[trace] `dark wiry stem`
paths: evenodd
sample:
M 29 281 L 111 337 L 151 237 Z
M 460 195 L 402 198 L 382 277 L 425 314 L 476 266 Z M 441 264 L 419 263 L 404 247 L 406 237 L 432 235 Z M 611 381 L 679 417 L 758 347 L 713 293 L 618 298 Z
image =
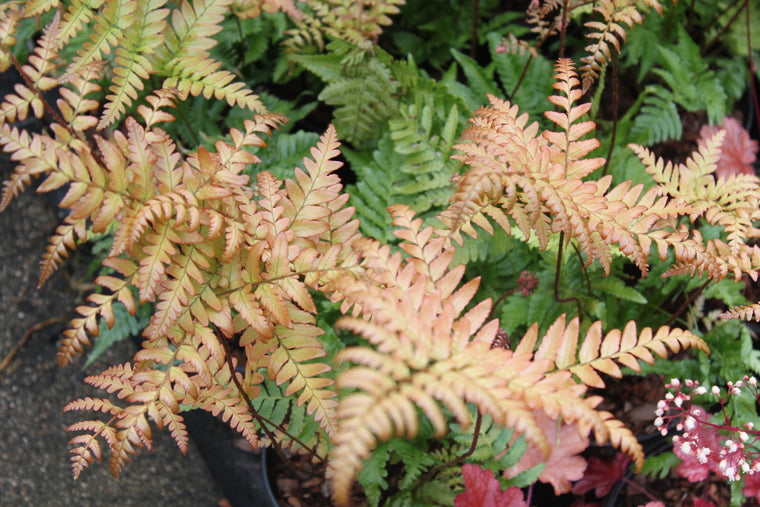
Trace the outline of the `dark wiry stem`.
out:
M 610 144 L 605 163 L 603 168 L 602 175 L 606 176 L 608 172 L 610 162 L 615 144 L 618 121 L 618 64 L 617 53 L 613 53 L 612 60 L 612 112 L 613 120 L 610 140 Z
M 692 293 L 663 325 L 667 326 L 673 323 L 687 308 L 704 290 L 707 287 L 711 280 L 709 278 L 693 293 Z
M 562 8 L 562 19 L 560 29 L 560 39 L 559 54 L 559 58 L 563 58 L 565 50 L 565 40 L 567 28 L 568 8 L 568 0 L 564 0 Z
M 473 431 L 474 433 L 470 448 L 466 452 L 454 459 L 448 462 L 440 464 L 432 468 L 418 480 L 417 484 L 418 486 L 424 484 L 430 480 L 441 471 L 455 466 L 463 462 L 467 458 L 474 453 L 477 447 L 482 420 L 482 414 L 478 411 Z
M 11 60 L 13 65 L 21 76 L 28 89 L 32 91 L 43 104 L 45 111 L 53 118 L 54 122 L 58 124 L 68 132 L 72 137 L 80 140 L 88 146 L 90 153 L 95 160 L 102 168 L 106 168 L 107 166 L 98 153 L 93 147 L 92 142 L 81 132 L 72 130 L 69 124 L 62 118 L 58 112 L 46 99 L 42 93 L 35 85 L 23 70 L 22 66 L 10 51 L 5 51 Z
M 745 0 L 743 2 L 725 25 L 719 30 L 717 34 L 700 49 L 700 55 L 703 56 L 722 38 L 741 13 L 744 8 L 748 5 L 749 0 Z M 746 16 L 749 20 L 749 11 Z
M 282 460 L 294 469 L 310 475 L 315 475 L 314 473 L 303 469 L 298 466 L 285 456 L 273 432 L 268 428 L 267 424 L 272 426 L 283 432 L 286 436 L 298 444 L 320 460 L 324 461 L 316 452 L 315 450 L 284 430 L 281 425 L 278 425 L 258 413 L 254 407 L 250 398 L 237 377 L 230 350 L 225 338 L 221 336 L 218 330 L 215 331 L 217 339 L 223 347 L 225 352 L 225 360 L 231 373 L 231 377 L 239 393 L 245 401 L 249 411 L 272 443 L 272 445 Z
M 758 101 L 758 97 L 755 82 L 754 73 L 756 69 L 754 60 L 752 54 L 751 26 L 750 21 L 750 8 L 749 3 L 746 3 L 746 24 L 747 38 L 748 58 L 750 91 L 752 96 L 753 106 L 755 117 L 755 123 L 760 130 L 760 105 Z
M 561 270 L 565 232 L 561 231 L 559 239 L 559 244 L 555 274 L 554 287 L 554 298 L 558 303 L 575 302 L 577 306 L 578 314 L 578 318 L 580 319 L 582 310 L 581 303 L 579 299 L 575 297 L 564 298 L 560 298 L 559 293 L 559 285 Z
M 477 54 L 478 39 L 477 35 L 479 19 L 479 0 L 474 0 L 473 9 L 473 13 L 472 30 L 471 39 L 470 56 L 474 59 L 476 58 Z
M 530 54 L 524 66 L 520 76 L 516 84 L 514 89 L 507 99 L 511 102 L 519 89 L 534 58 L 533 54 Z M 537 51 L 548 39 L 551 34 L 553 29 L 553 24 L 546 32 L 540 41 L 539 41 L 534 49 Z

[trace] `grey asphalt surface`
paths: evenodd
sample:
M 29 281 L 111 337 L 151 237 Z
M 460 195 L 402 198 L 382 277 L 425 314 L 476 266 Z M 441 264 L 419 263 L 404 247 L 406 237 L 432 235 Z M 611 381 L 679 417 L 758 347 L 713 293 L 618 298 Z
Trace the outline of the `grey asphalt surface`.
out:
M 47 327 L 35 333 L 18 354 L 10 367 L 0 373 L 0 507 L 152 506 L 210 507 L 220 505 L 224 495 L 212 479 L 206 465 L 192 443 L 187 456 L 182 455 L 166 431 L 154 431 L 154 449 L 150 452 L 139 452 L 117 480 L 110 475 L 106 461 L 91 465 L 77 481 L 73 481 L 69 464 L 69 439 L 74 435 L 65 431 L 68 425 L 92 414 L 74 412 L 63 414 L 62 409 L 68 401 L 85 396 L 100 396 L 104 393 L 82 383 L 83 376 L 98 373 L 112 364 L 122 363 L 131 359 L 135 345 L 127 340 L 112 348 L 86 371 L 82 371 L 83 359 L 61 370 L 56 363 L 57 342 L 65 328 L 62 323 Z M 81 304 L 83 296 L 64 275 L 65 271 L 82 272 L 75 256 L 38 291 L 37 284 L 39 263 L 48 238 L 60 222 L 45 197 L 28 190 L 16 199 L 6 211 L 0 214 L 0 328 L 0 362 L 31 326 L 48 319 L 72 314 L 75 304 Z M 0 181 L 4 181 L 11 171 L 6 158 L 0 161 Z

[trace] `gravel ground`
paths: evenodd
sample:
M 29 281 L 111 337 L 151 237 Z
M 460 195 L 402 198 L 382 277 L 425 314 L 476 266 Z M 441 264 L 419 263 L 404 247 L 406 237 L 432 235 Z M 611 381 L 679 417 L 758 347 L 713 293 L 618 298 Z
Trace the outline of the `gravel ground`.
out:
M 0 374 L 0 507 L 27 506 L 128 506 L 132 505 L 209 507 L 219 505 L 223 495 L 195 447 L 191 445 L 187 457 L 182 455 L 167 432 L 156 431 L 153 451 L 139 453 L 117 480 L 110 476 L 106 462 L 93 464 L 76 482 L 72 479 L 68 458 L 68 441 L 72 435 L 65 432 L 66 427 L 81 418 L 82 413 L 63 413 L 62 408 L 68 401 L 85 396 L 101 396 L 102 392 L 81 383 L 85 375 L 98 373 L 110 365 L 129 360 L 134 352 L 133 344 L 126 340 L 112 348 L 84 372 L 82 360 L 61 370 L 55 362 L 58 340 L 65 324 L 56 324 L 37 331 L 19 352 L 14 362 Z M 29 190 L 16 199 L 6 211 L 0 214 L 0 307 L 5 310 L 0 322 L 0 362 L 32 325 L 52 318 L 72 315 L 73 308 L 83 297 L 64 276 L 66 271 L 76 271 L 76 257 L 52 277 L 41 290 L 37 290 L 38 267 L 47 239 L 57 226 L 58 219 L 44 197 Z M 5 180 L 11 171 L 7 161 L 0 161 L 0 180 Z

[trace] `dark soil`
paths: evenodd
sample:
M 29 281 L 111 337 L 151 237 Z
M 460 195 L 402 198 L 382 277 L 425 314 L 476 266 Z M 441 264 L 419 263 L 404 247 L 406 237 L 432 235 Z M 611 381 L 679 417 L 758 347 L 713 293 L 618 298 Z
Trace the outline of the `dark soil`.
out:
M 63 321 L 43 328 L 34 333 L 5 370 L 0 372 L 0 504 L 8 507 L 109 506 L 175 506 L 208 507 L 219 505 L 223 495 L 194 446 L 184 458 L 167 432 L 154 431 L 154 451 L 138 454 L 117 480 L 109 474 L 107 463 L 93 464 L 76 482 L 72 478 L 68 459 L 69 439 L 74 435 L 65 433 L 67 426 L 92 414 L 61 412 L 66 403 L 82 396 L 102 396 L 100 392 L 81 383 L 84 375 L 98 373 L 108 366 L 131 359 L 135 345 L 128 341 L 118 344 L 83 373 L 82 360 L 62 370 L 56 365 L 57 342 L 64 327 Z M 37 289 L 39 261 L 44 251 L 47 239 L 59 224 L 59 219 L 45 197 L 28 191 L 18 197 L 0 217 L 0 306 L 4 311 L 0 327 L 0 363 L 18 343 L 29 328 L 41 322 L 56 318 L 71 318 L 75 304 L 82 302 L 83 292 L 77 289 L 77 258 L 69 262 L 41 288 Z M 0 181 L 4 181 L 11 172 L 7 158 L 0 161 Z

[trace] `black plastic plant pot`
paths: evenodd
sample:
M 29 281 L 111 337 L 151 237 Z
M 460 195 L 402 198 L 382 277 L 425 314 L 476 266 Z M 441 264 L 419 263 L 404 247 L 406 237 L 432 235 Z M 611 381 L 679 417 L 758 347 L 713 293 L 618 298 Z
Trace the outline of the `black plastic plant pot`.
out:
M 672 444 L 670 436 L 663 436 L 658 432 L 654 432 L 639 437 L 638 440 L 642 446 L 646 457 L 655 456 L 672 449 Z M 620 496 L 623 492 L 627 484 L 626 480 L 619 480 L 603 500 L 602 507 L 617 507 L 621 505 L 620 500 Z M 628 481 L 634 475 L 630 467 L 624 476 Z
M 183 413 L 189 433 L 192 439 L 210 470 L 214 479 L 222 490 L 231 507 L 277 507 L 278 505 L 269 482 L 266 458 L 266 454 L 263 449 L 254 451 L 245 449 L 235 442 L 245 442 L 240 435 L 220 420 L 203 410 L 194 410 Z

